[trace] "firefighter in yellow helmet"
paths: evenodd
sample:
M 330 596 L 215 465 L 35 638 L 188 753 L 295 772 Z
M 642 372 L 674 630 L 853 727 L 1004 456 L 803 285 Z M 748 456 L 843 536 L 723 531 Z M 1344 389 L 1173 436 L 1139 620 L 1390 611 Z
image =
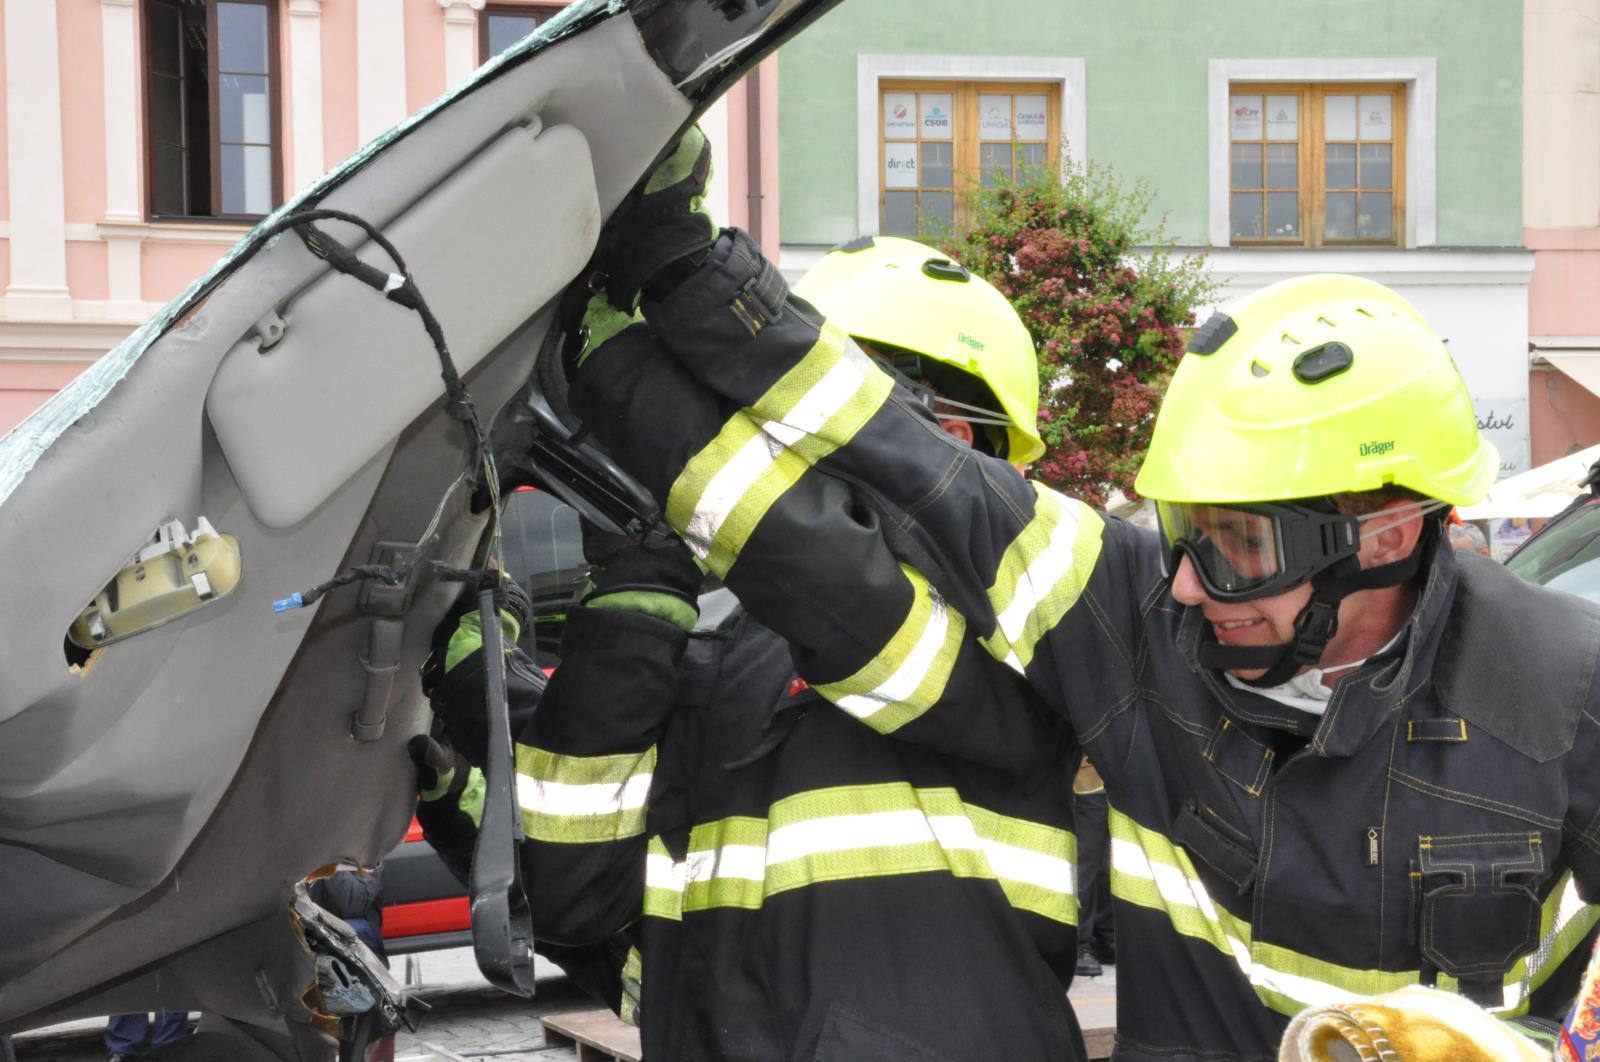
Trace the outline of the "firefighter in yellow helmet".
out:
M 1425 983 L 1462 995 L 1536 1036 L 1539 1019 L 1560 1015 L 1575 986 L 1600 899 L 1600 609 L 1525 583 L 1488 561 L 1443 548 L 1446 509 L 1482 496 L 1498 469 L 1494 449 L 1478 435 L 1466 385 L 1432 327 L 1393 290 L 1352 276 L 1314 276 L 1272 285 L 1232 305 L 1198 329 L 1163 404 L 1137 488 L 1159 504 L 1160 531 L 1147 531 L 1089 509 L 932 430 L 925 409 L 846 340 L 843 328 L 793 294 L 743 233 L 706 231 L 689 251 L 643 211 L 624 213 L 604 239 L 621 264 L 614 299 L 628 307 L 634 289 L 661 349 L 650 359 L 599 346 L 574 374 L 573 402 L 622 464 L 665 499 L 670 521 L 757 618 L 789 639 L 799 672 L 842 711 L 906 744 L 976 757 L 1027 710 L 1008 695 L 975 710 L 971 693 L 1003 666 L 1072 727 L 1105 780 L 1110 806 L 1118 949 L 1119 1060 L 1272 1058 L 1290 1017 L 1303 1008 Z M 660 395 L 671 395 L 671 425 L 662 424 Z
M 660 548 L 590 529 L 584 540 L 593 586 L 580 606 L 566 610 L 560 667 L 515 736 L 526 839 L 520 848 L 536 934 L 574 976 L 592 985 L 609 958 L 605 1001 L 640 1026 L 644 1056 L 656 1060 L 1084 1059 L 1085 1051 L 1065 990 L 1078 959 L 1069 776 L 1058 768 L 1075 750 L 1066 720 L 1045 710 L 1019 677 L 968 646 L 966 680 L 946 687 L 947 710 L 921 723 L 890 698 L 834 708 L 827 675 L 797 672 L 793 646 L 756 620 L 728 590 L 700 586 L 702 566 L 717 575 L 733 529 L 726 525 Z M 993 288 L 932 249 L 903 240 L 859 240 L 826 256 L 804 283 L 819 312 L 835 317 L 907 385 L 898 395 L 921 426 L 959 453 L 995 453 L 1006 476 L 1041 449 L 1033 418 L 1038 383 L 1030 339 L 1017 316 Z M 663 347 L 672 330 L 632 314 L 633 294 L 619 290 L 590 306 L 574 402 L 585 406 L 589 366 L 618 366 L 614 381 L 642 369 L 623 402 L 652 403 L 662 449 L 714 423 L 697 387 L 673 371 Z M 481 732 L 483 653 L 469 618 L 433 669 L 432 700 L 453 735 Z M 810 540 L 802 520 L 790 548 L 829 550 L 829 568 L 811 589 L 831 600 L 874 577 L 855 562 L 880 540 L 864 496 L 851 531 Z M 890 378 L 836 327 L 813 353 L 834 366 L 826 381 L 791 396 L 794 426 L 809 425 L 836 385 Z M 742 465 L 729 481 L 778 483 L 803 469 L 767 462 L 788 427 L 735 417 L 717 445 Z M 420 818 L 461 866 L 470 857 L 470 782 L 453 786 L 427 770 Z M 782 339 L 764 320 L 764 300 L 783 283 L 773 275 L 717 307 L 747 338 Z M 908 308 L 899 329 L 873 307 L 898 302 Z M 684 496 L 656 488 L 669 513 L 679 512 Z M 606 415 L 593 428 L 608 435 L 619 420 Z M 658 309 L 646 291 L 644 317 Z

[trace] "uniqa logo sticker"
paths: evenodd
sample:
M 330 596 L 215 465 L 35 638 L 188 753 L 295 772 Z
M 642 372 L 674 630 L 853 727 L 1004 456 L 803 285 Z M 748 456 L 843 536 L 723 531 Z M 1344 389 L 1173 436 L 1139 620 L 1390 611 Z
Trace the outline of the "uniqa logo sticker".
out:
M 1380 456 L 1395 450 L 1395 444 L 1394 440 L 1361 443 L 1360 448 L 1360 455 L 1364 457 L 1369 456 Z

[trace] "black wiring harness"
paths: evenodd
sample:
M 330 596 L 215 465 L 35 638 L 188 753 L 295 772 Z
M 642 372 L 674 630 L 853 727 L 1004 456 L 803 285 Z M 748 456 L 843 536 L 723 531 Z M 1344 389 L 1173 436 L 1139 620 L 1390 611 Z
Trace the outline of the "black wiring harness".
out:
M 257 233 L 252 253 L 277 233 L 293 230 L 308 250 L 335 271 L 350 277 L 382 294 L 387 299 L 418 314 L 437 355 L 446 394 L 445 412 L 464 426 L 469 438 L 469 462 L 463 478 L 476 471 L 479 477 L 476 486 L 486 491 L 490 502 L 490 532 L 488 552 L 483 568 L 464 569 L 437 565 L 441 579 L 477 583 L 497 590 L 498 572 L 503 569 L 499 479 L 488 437 L 473 400 L 456 369 L 441 326 L 415 282 L 396 246 L 373 225 L 359 216 L 338 209 L 318 208 L 295 212 L 269 224 Z M 449 492 L 448 488 L 423 535 L 393 565 L 367 564 L 350 566 L 325 582 L 273 602 L 274 611 L 281 612 L 310 605 L 334 589 L 373 578 L 393 587 L 404 584 L 438 541 L 437 527 Z M 349 248 L 314 223 L 325 220 L 341 221 L 360 228 L 386 253 L 396 269 L 389 273 L 362 260 Z

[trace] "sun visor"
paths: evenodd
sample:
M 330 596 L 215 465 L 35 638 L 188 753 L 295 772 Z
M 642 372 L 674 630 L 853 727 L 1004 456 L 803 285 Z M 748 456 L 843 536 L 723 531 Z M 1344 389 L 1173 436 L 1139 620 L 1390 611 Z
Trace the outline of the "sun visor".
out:
M 417 315 L 343 275 L 329 272 L 298 294 L 266 328 L 259 326 L 229 350 L 214 379 L 205 404 L 218 439 L 251 511 L 266 525 L 283 529 L 301 522 L 444 393 L 436 355 Z M 510 128 L 383 230 L 396 246 L 442 326 L 454 362 L 463 375 L 552 298 L 584 267 L 595 246 L 601 218 L 587 139 L 571 126 L 534 126 Z M 379 247 L 367 242 L 358 256 L 387 272 L 394 268 Z M 349 240 L 351 229 L 328 222 L 328 231 Z M 278 335 L 282 337 L 263 350 L 262 334 Z

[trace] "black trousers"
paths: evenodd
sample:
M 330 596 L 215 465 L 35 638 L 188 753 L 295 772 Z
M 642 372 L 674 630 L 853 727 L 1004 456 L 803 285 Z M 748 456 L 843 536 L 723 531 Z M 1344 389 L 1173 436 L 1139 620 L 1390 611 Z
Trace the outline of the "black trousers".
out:
M 1075 825 L 1078 848 L 1077 860 L 1079 912 L 1079 941 L 1092 947 L 1097 958 L 1104 962 L 1114 961 L 1115 945 L 1110 883 L 1110 859 L 1106 793 L 1102 790 L 1097 793 L 1074 793 Z

